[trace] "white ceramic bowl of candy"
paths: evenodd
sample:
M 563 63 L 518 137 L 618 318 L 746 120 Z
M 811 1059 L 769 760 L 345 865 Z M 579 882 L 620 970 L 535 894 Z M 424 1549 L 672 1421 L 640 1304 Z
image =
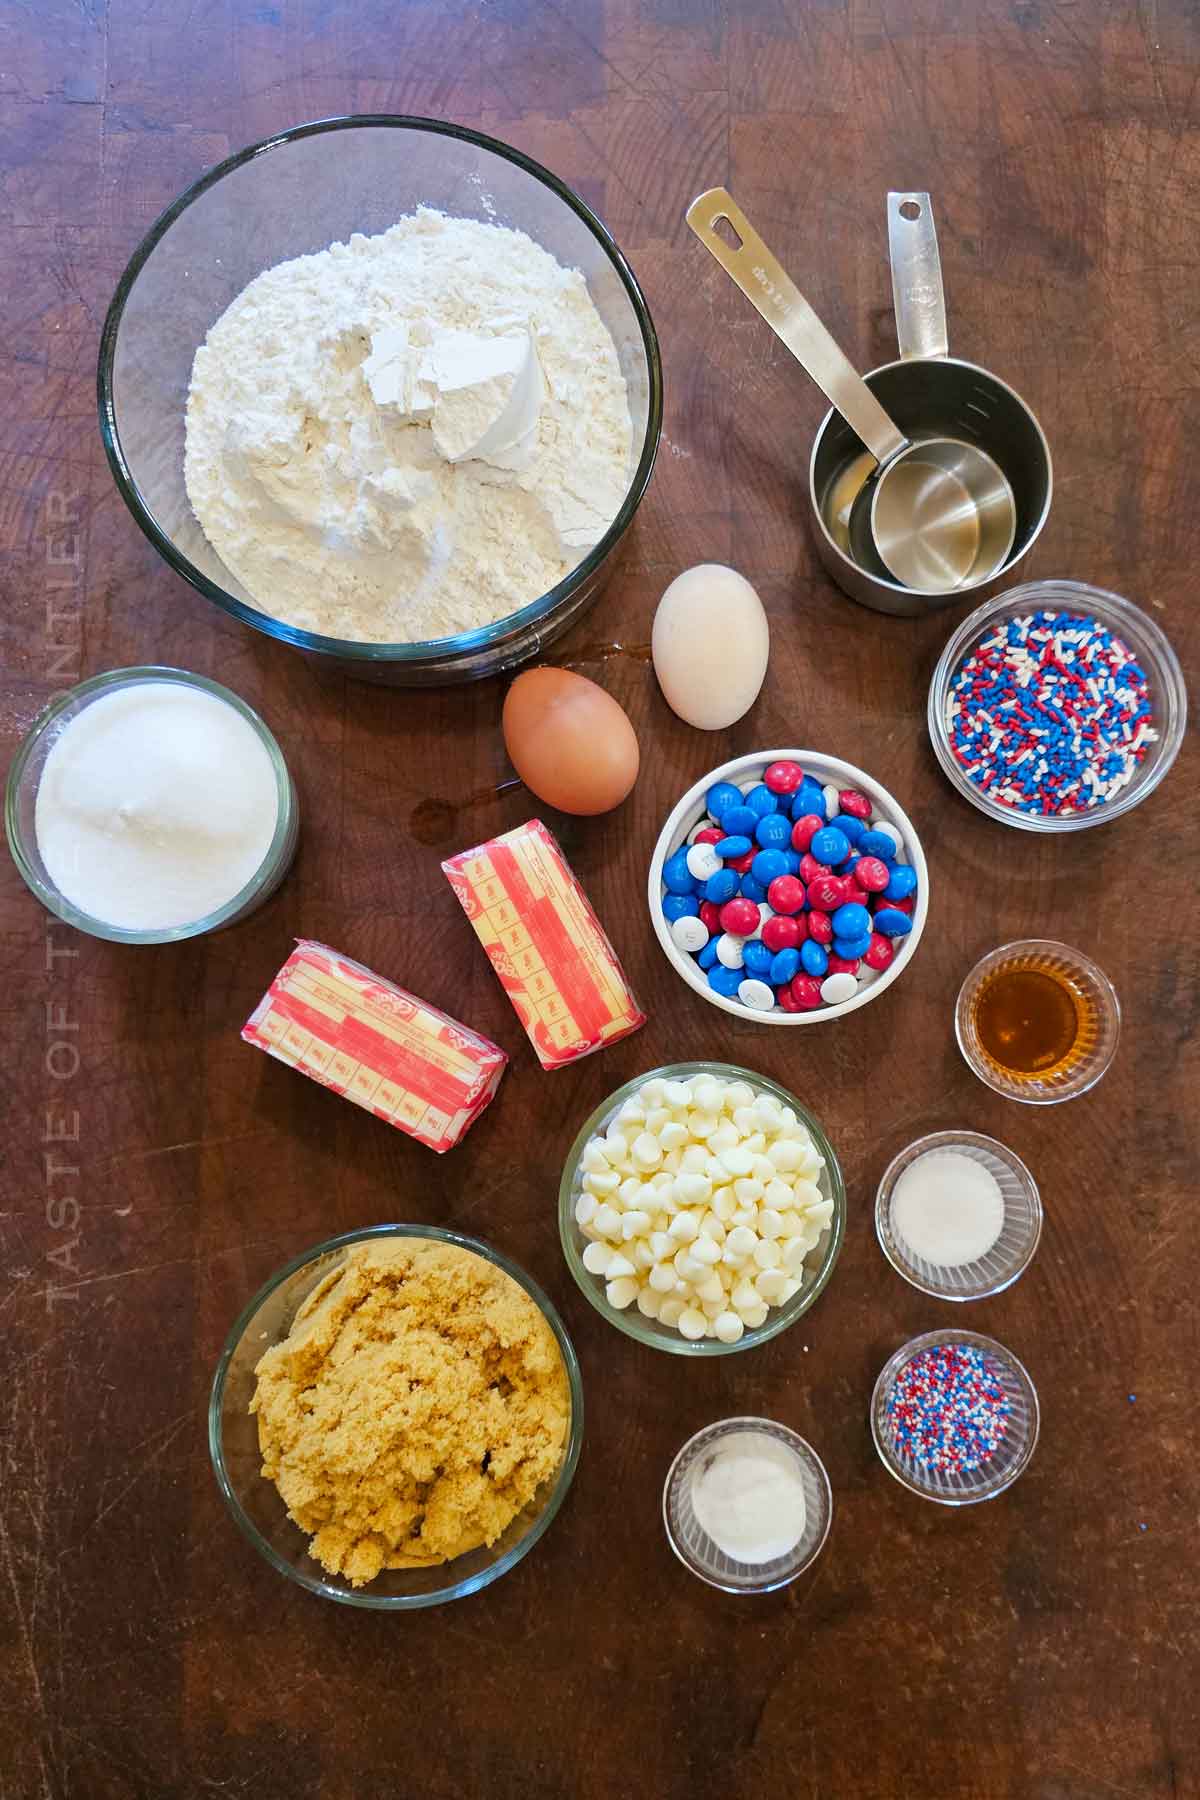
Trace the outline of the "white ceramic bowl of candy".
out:
M 895 982 L 915 954 L 928 912 L 928 868 L 916 829 L 893 795 L 871 776 L 841 759 L 809 749 L 777 749 L 735 758 L 703 777 L 679 800 L 662 829 L 648 871 L 648 902 L 652 924 L 664 952 L 682 979 L 705 1000 L 730 1014 L 768 1024 L 797 1025 L 834 1019 L 870 1003 Z

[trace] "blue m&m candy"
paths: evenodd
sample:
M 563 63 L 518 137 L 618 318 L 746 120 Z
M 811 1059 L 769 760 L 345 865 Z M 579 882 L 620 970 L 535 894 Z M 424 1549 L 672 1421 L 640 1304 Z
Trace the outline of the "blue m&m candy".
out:
M 856 938 L 844 938 L 835 936 L 832 947 L 835 955 L 847 961 L 857 961 L 865 957 L 871 942 L 871 933 L 867 932 Z
M 777 812 L 779 805 L 778 797 L 768 788 L 761 781 L 744 796 L 744 804 L 760 817 Z
M 668 892 L 664 897 L 662 903 L 662 913 L 670 924 L 685 916 L 699 916 L 699 903 L 693 894 L 681 894 Z
M 832 914 L 832 923 L 835 937 L 846 939 L 858 939 L 865 935 L 869 937 L 871 929 L 871 914 L 866 906 L 855 902 L 848 902 L 838 907 Z
M 807 774 L 791 799 L 791 815 L 794 821 L 813 813 L 824 820 L 825 814 L 825 800 L 822 786 Z
M 732 869 L 720 869 L 705 882 L 703 892 L 705 899 L 719 906 L 735 896 L 738 891 L 738 876 Z
M 791 823 L 785 815 L 778 812 L 762 816 L 759 822 L 755 834 L 758 845 L 762 848 L 783 849 L 790 846 L 791 830 Z
M 867 829 L 863 821 L 849 814 L 838 813 L 830 823 L 830 828 L 840 830 L 852 846 L 857 846 Z
M 883 891 L 883 899 L 890 901 L 907 900 L 916 890 L 919 881 L 916 872 L 909 864 L 897 864 L 892 868 L 888 885 Z
M 719 823 L 730 808 L 741 806 L 742 798 L 740 790 L 730 782 L 718 782 L 708 789 L 705 798 L 706 807 L 711 817 Z
M 759 819 L 759 815 L 743 803 L 739 793 L 738 804 L 729 808 L 720 818 L 720 827 L 725 834 L 753 838 Z
M 810 845 L 810 853 L 815 860 L 830 867 L 834 867 L 844 861 L 850 853 L 850 843 L 844 832 L 832 825 L 827 825 L 813 835 Z
M 828 971 L 828 955 L 823 947 L 810 938 L 805 940 L 799 947 L 800 962 L 806 974 L 817 978 L 823 977 Z
M 742 949 L 744 968 L 751 976 L 767 977 L 775 959 L 769 948 L 759 940 L 751 938 L 746 940 Z
M 694 893 L 698 884 L 688 868 L 686 859 L 687 847 L 683 846 L 664 862 L 662 874 L 663 883 L 670 893 L 684 895 Z
M 896 844 L 888 834 L 872 829 L 864 831 L 858 842 L 858 848 L 861 854 L 876 857 L 888 862 L 894 860 L 896 853 Z
M 768 979 L 773 987 L 784 985 L 792 980 L 802 966 L 800 950 L 789 946 L 777 952 L 771 960 Z
M 709 941 L 698 953 L 696 959 L 700 967 L 705 970 L 712 968 L 717 962 L 716 937 L 712 937 Z
M 873 922 L 876 930 L 886 936 L 895 937 L 907 935 L 913 928 L 913 920 L 909 915 L 895 907 L 883 907 L 875 913 Z
M 766 888 L 749 873 L 741 877 L 739 890 L 741 897 L 751 900 L 756 904 L 763 904 L 766 900 Z
M 729 968 L 718 962 L 708 969 L 707 978 L 710 986 L 719 994 L 727 998 L 733 998 L 737 996 L 739 986 L 744 978 L 741 970 Z
M 713 846 L 716 855 L 725 860 L 731 859 L 743 856 L 754 847 L 750 838 L 743 835 L 725 836 Z
M 759 851 L 751 865 L 750 872 L 753 878 L 767 888 L 776 878 L 789 872 L 789 865 L 787 856 L 783 851 L 772 849 Z

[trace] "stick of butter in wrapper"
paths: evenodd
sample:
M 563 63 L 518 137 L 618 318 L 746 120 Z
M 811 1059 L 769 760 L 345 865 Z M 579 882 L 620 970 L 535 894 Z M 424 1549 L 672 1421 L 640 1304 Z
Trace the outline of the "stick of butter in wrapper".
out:
M 612 1044 L 641 1027 L 646 1020 L 613 949 L 553 835 L 539 820 L 531 821 L 441 864 L 523 1025 L 545 1070 L 556 1069 Z
M 300 940 L 243 1028 L 242 1038 L 376 1115 L 440 1154 L 455 1146 L 494 1097 L 508 1059 L 495 1044 L 355 961 L 314 940 Z

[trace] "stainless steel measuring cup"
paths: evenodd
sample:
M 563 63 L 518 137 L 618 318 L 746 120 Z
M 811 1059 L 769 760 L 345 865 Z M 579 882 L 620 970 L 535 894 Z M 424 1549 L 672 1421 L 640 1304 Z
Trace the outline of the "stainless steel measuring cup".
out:
M 1015 391 L 985 369 L 949 356 L 939 254 L 929 194 L 894 192 L 888 195 L 889 238 L 900 360 L 879 367 L 862 378 L 907 438 L 953 437 L 971 441 L 987 452 L 1006 476 L 1016 507 L 1015 533 L 1007 557 L 989 576 L 937 592 L 918 592 L 897 582 L 851 528 L 855 502 L 873 472 L 875 460 L 864 442 L 836 410 L 830 411 L 819 426 L 810 461 L 809 482 L 813 526 L 818 553 L 830 577 L 850 596 L 876 611 L 918 618 L 968 595 L 977 602 L 998 591 L 1035 541 L 1048 517 L 1052 492 L 1051 454 L 1036 416 Z
M 688 225 L 868 448 L 869 469 L 847 520 L 849 553 L 861 566 L 874 567 L 910 589 L 936 592 L 986 579 L 1008 556 L 1015 529 L 1015 502 L 1006 477 L 986 451 L 973 441 L 944 437 L 912 441 L 897 428 L 726 189 L 714 188 L 698 196 L 686 211 Z M 725 224 L 737 241 L 729 242 L 718 228 Z

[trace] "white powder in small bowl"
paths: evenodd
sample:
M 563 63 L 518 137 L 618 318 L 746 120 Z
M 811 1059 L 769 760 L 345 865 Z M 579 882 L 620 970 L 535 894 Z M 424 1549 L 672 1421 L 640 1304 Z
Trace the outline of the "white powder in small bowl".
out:
M 699 1462 L 693 1476 L 691 1500 L 697 1523 L 720 1550 L 737 1562 L 757 1566 L 776 1561 L 793 1551 L 804 1535 L 807 1513 L 804 1486 L 798 1459 L 787 1445 L 761 1432 L 743 1431 L 726 1435 Z
M 950 1150 L 931 1150 L 918 1157 L 898 1178 L 891 1199 L 892 1229 L 911 1255 L 937 1268 L 959 1267 L 983 1258 L 997 1242 L 1004 1225 L 1004 1197 L 998 1182 L 988 1169 L 964 1153 Z
M 46 757 L 35 800 L 35 839 L 47 872 L 63 897 L 82 913 L 111 926 L 134 931 L 171 930 L 196 923 L 228 904 L 259 871 L 273 840 L 279 813 L 278 785 L 271 757 L 251 723 L 226 700 L 185 683 L 149 679 L 102 693 L 64 726 Z

